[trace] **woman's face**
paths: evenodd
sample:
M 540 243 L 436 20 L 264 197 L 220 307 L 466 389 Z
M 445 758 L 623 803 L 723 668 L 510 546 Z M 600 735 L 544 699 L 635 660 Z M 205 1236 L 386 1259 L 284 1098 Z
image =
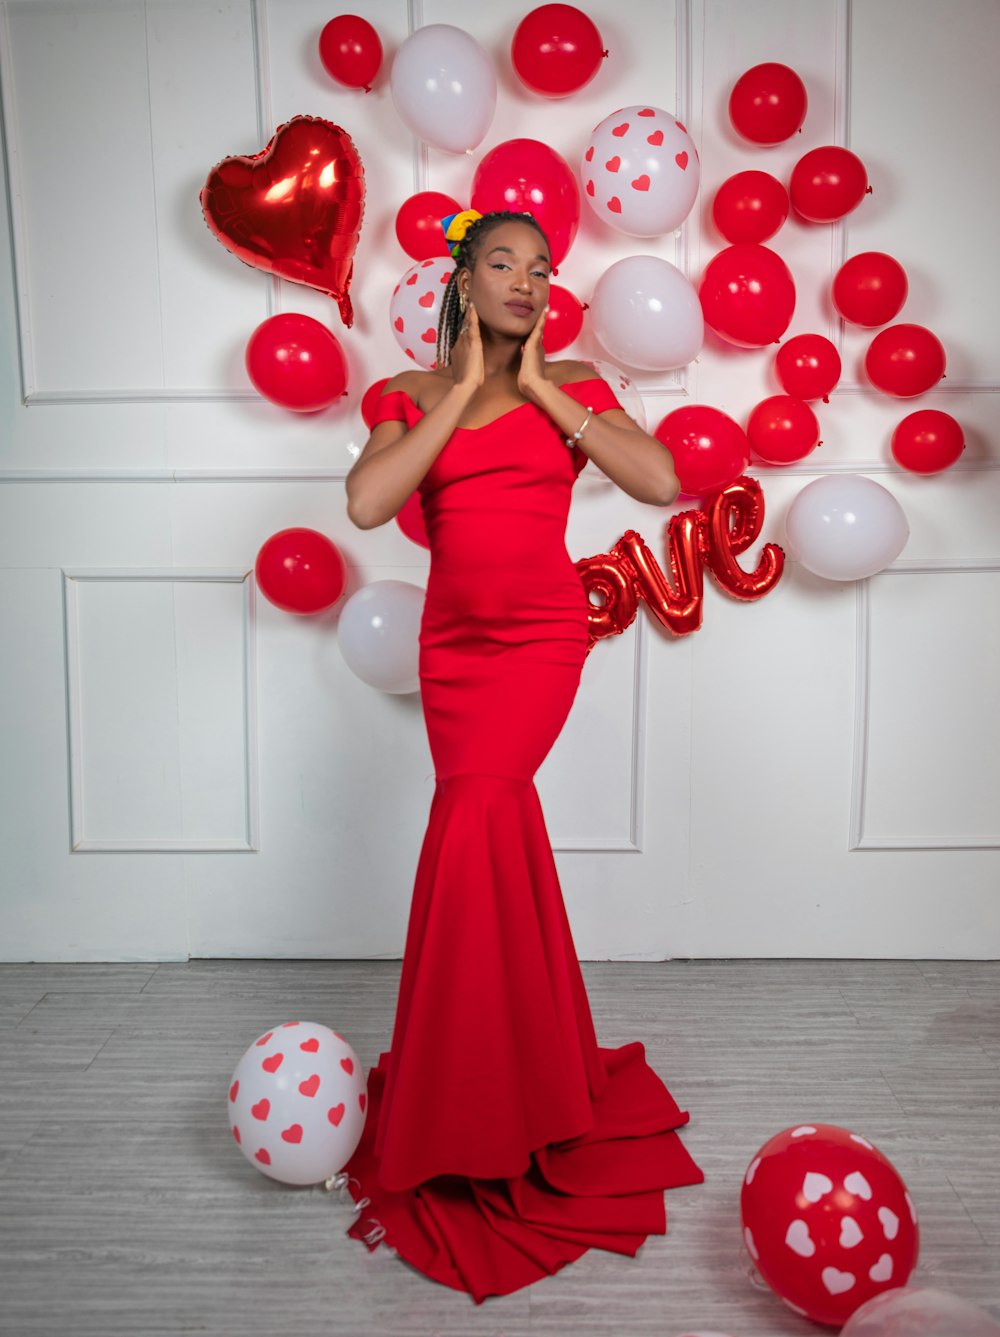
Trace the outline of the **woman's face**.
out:
M 460 277 L 460 289 L 475 305 L 480 321 L 496 332 L 523 339 L 528 336 L 548 302 L 550 281 L 550 267 L 548 249 L 543 238 L 533 226 L 517 222 L 507 222 L 492 229 L 480 246 L 472 273 L 465 271 Z

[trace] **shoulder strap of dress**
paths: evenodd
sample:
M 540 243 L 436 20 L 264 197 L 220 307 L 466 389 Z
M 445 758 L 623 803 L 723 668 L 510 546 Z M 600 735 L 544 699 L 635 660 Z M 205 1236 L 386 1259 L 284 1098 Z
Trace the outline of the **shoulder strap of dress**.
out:
M 384 421 L 404 421 L 410 426 L 424 414 L 405 391 L 396 390 L 383 394 L 378 400 L 372 414 L 371 428 Z

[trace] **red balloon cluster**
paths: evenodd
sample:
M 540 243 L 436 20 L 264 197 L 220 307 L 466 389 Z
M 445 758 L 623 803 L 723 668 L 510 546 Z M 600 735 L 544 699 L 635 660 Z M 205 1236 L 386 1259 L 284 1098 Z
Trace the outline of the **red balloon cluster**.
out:
M 408 198 L 398 210 L 395 222 L 396 236 L 402 249 L 415 260 L 420 260 L 449 255 L 450 251 L 441 224 L 442 219 L 461 211 L 461 205 L 451 197 L 439 192 L 423 191 Z
M 656 427 L 653 434 L 671 453 L 675 472 L 683 492 L 691 496 L 700 496 L 724 488 L 739 476 L 749 463 L 749 443 L 745 432 L 732 418 L 716 408 L 705 405 L 682 406 L 667 414 Z
M 737 243 L 726 248 L 713 257 L 706 268 L 698 291 L 705 321 L 721 338 L 740 347 L 755 348 L 777 341 L 788 327 L 795 307 L 795 287 L 791 273 L 784 261 L 773 251 L 759 244 Z
M 787 220 L 789 209 L 788 194 L 783 184 L 770 174 L 760 171 L 748 170 L 733 175 L 724 182 L 717 192 L 712 206 L 713 220 L 720 233 L 731 243 L 761 243 L 772 237 Z
M 936 336 L 924 327 L 914 324 L 898 324 L 883 330 L 872 340 L 865 357 L 865 370 L 872 384 L 885 393 L 898 397 L 911 397 L 924 393 L 939 381 L 945 373 L 945 350 Z
M 826 403 L 830 393 L 839 381 L 841 370 L 841 359 L 834 344 L 824 336 L 809 333 L 793 337 L 780 346 L 775 356 L 775 366 L 778 379 L 787 394 L 806 401 L 821 399 Z
M 314 412 L 327 408 L 346 393 L 348 375 L 346 359 L 338 341 L 329 329 L 313 318 L 300 313 L 288 312 L 267 318 L 253 332 L 246 346 L 245 365 L 251 381 L 260 394 L 275 403 L 296 412 Z
M 798 131 L 804 122 L 808 104 L 806 89 L 800 77 L 790 68 L 780 63 L 768 62 L 749 68 L 736 82 L 729 98 L 729 114 L 732 125 L 742 137 L 757 145 L 774 145 L 785 141 Z
M 767 464 L 778 465 L 801 460 L 815 449 L 819 442 L 820 427 L 815 415 L 803 400 L 787 395 L 777 395 L 765 399 L 752 410 L 747 423 L 747 437 L 754 454 Z
M 955 463 L 965 448 L 964 435 L 961 427 L 952 416 L 942 411 L 928 409 L 917 411 L 907 416 L 897 426 L 891 439 L 891 451 L 897 462 L 909 471 L 921 474 L 937 473 Z
M 257 585 L 268 600 L 283 610 L 299 614 L 313 614 L 330 607 L 342 594 L 345 584 L 345 565 L 338 549 L 324 534 L 308 528 L 289 528 L 273 534 L 260 548 L 255 563 L 255 574 Z
M 585 307 L 574 294 L 561 285 L 551 283 L 549 293 L 549 308 L 542 334 L 542 344 L 547 354 L 551 355 L 569 346 L 578 336 L 581 331 Z
M 549 240 L 553 272 L 565 257 L 577 233 L 580 215 L 580 192 L 575 175 L 564 159 L 548 145 L 534 139 L 522 138 L 502 142 L 484 155 L 473 177 L 471 207 L 481 213 L 503 210 L 532 213 Z
M 560 3 L 541 5 L 526 15 L 515 31 L 511 48 L 512 65 L 523 84 L 532 91 L 553 98 L 563 97 L 579 90 L 593 79 L 608 52 L 603 47 L 600 33 L 589 16 L 573 6 Z
M 320 35 L 318 46 L 321 61 L 328 74 L 339 83 L 352 88 L 363 88 L 366 93 L 371 91 L 372 83 L 381 65 L 384 52 L 378 33 L 368 21 L 358 15 L 342 14 L 329 21 L 324 27 Z
M 892 257 L 882 252 L 864 252 L 849 258 L 838 270 L 833 280 L 832 291 L 833 305 L 844 320 L 861 326 L 872 327 L 886 324 L 900 312 L 908 294 L 908 281 L 904 268 Z
M 845 148 L 829 145 L 810 150 L 796 164 L 790 177 L 789 194 L 792 207 L 806 221 L 824 223 L 841 219 L 856 208 L 866 194 L 871 192 L 865 167 L 861 159 Z

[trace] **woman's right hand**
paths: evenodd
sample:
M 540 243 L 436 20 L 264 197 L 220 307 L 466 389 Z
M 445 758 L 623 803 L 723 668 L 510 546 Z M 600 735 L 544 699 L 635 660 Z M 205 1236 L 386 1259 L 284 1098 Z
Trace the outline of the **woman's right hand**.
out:
M 478 317 L 475 307 L 469 302 L 465 320 L 450 353 L 450 362 L 456 384 L 464 384 L 477 389 L 484 383 L 485 375 L 483 350 Z

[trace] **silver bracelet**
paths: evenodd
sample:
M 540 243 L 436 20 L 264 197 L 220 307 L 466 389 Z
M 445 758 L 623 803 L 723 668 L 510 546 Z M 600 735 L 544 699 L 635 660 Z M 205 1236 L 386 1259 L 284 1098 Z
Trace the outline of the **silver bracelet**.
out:
M 591 406 L 587 406 L 587 413 L 585 418 L 580 427 L 574 435 L 565 439 L 566 446 L 572 449 L 578 444 L 589 421 L 593 411 Z

